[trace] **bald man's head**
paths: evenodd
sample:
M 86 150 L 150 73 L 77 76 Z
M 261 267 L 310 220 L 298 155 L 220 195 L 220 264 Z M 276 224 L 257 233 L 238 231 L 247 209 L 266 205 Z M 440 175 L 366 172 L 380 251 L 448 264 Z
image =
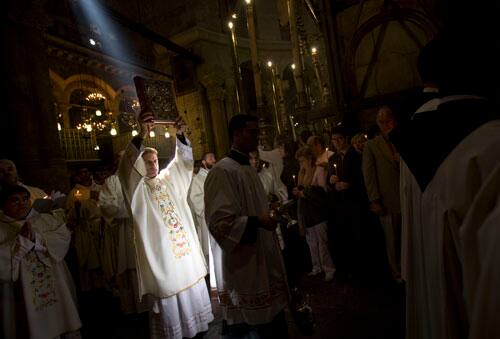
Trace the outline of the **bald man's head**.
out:
M 391 109 L 387 106 L 383 106 L 381 107 L 380 107 L 377 113 L 376 120 L 378 126 L 381 132 L 384 136 L 386 136 L 395 128 L 397 124 L 393 113 Z
M 19 180 L 17 172 L 17 169 L 13 161 L 12 161 L 8 159 L 1 159 L 0 162 L 0 184 L 1 186 L 12 185 L 16 185 Z

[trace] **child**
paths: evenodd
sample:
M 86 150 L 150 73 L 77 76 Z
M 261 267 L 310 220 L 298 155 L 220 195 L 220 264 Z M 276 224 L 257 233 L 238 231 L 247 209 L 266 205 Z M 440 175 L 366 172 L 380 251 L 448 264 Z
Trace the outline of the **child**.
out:
M 76 305 L 73 282 L 64 260 L 70 241 L 70 233 L 63 222 L 48 214 L 40 214 L 32 209 L 29 192 L 23 186 L 14 185 L 2 187 L 0 194 L 0 272 L 0 298 L 3 302 L 1 335 L 6 338 L 27 337 L 33 338 L 78 337 L 81 324 Z

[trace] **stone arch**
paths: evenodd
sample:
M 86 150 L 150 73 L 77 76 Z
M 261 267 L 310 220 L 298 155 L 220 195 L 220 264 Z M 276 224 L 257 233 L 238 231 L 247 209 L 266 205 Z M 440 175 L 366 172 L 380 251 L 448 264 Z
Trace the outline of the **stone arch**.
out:
M 106 96 L 108 100 L 114 100 L 117 94 L 117 92 L 104 80 L 94 75 L 86 74 L 75 74 L 65 79 L 64 94 L 64 98 L 66 102 L 69 102 L 69 98 L 71 94 L 75 89 L 83 88 L 87 88 L 94 89 L 90 86 L 93 85 L 104 91 Z
M 425 17 L 423 13 L 417 10 L 402 8 L 392 8 L 381 12 L 375 15 L 362 24 L 353 35 L 346 51 L 346 84 L 353 98 L 363 99 L 365 97 L 366 83 L 369 79 L 363 79 L 363 83 L 359 86 L 356 71 L 356 58 L 358 49 L 366 36 L 379 28 L 386 28 L 389 23 L 399 23 L 404 31 L 405 25 L 410 24 L 421 30 L 428 41 L 434 37 L 436 33 L 436 28 L 429 18 Z M 411 30 L 406 26 L 408 38 L 418 45 L 418 38 L 415 42 L 415 36 L 411 36 Z M 371 58 L 378 62 L 377 58 L 379 52 L 374 46 L 374 51 L 377 55 L 372 55 Z
M 71 97 L 74 91 L 79 90 L 87 90 L 91 92 L 97 89 L 102 91 L 107 100 L 105 109 L 110 110 L 117 95 L 117 92 L 104 80 L 94 75 L 88 74 L 74 74 L 63 81 L 63 87 L 62 94 L 60 97 L 60 101 L 61 111 L 63 115 L 64 123 L 65 127 L 71 127 L 71 119 L 69 112 L 74 104 L 71 103 Z M 61 79 L 54 78 L 58 81 Z

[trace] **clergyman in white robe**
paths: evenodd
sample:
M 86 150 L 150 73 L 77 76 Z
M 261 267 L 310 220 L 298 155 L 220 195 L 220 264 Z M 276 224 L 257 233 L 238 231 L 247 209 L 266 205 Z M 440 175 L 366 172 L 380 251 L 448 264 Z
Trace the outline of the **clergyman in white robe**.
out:
M 460 230 L 460 238 L 462 245 L 462 249 L 464 284 L 464 293 L 469 323 L 469 339 L 500 338 L 500 327 L 498 322 L 500 318 L 500 269 L 499 261 L 500 255 L 500 162 L 482 185 L 476 196 Z
M 146 177 L 144 171 L 145 165 L 141 156 L 142 140 L 138 135 L 129 144 L 120 163 L 119 174 L 125 198 L 130 207 L 134 223 L 134 234 L 136 250 L 136 264 L 140 296 L 151 295 L 154 301 L 151 317 L 150 332 L 152 338 L 172 338 L 193 337 L 199 332 L 208 330 L 208 323 L 213 320 L 210 301 L 204 277 L 207 273 L 204 257 L 198 240 L 191 213 L 187 201 L 187 194 L 191 180 L 193 167 L 192 149 L 186 138 L 186 145 L 177 138 L 175 158 L 153 178 Z
M 243 237 L 248 228 L 256 225 L 250 225 L 252 219 L 264 214 L 270 209 L 264 188 L 255 169 L 251 167 L 247 156 L 232 149 L 229 156 L 221 160 L 211 169 L 205 184 L 205 195 L 206 217 L 210 231 L 219 301 L 223 311 L 223 316 L 228 325 L 241 324 L 257 325 L 269 323 L 286 307 L 288 294 L 283 263 L 276 233 L 255 226 L 256 236 L 255 242 L 241 243 Z
M 141 312 L 146 310 L 146 302 L 141 303 L 138 288 L 135 258 L 135 248 L 133 236 L 133 223 L 123 196 L 121 184 L 117 174 L 113 174 L 107 178 L 99 194 L 99 204 L 102 216 L 105 222 L 105 226 L 101 250 L 101 261 L 104 272 L 108 277 L 114 277 L 118 286 L 121 308 L 125 314 L 130 313 Z
M 0 334 L 5 338 L 11 338 L 22 337 L 21 333 L 15 334 L 14 326 L 18 331 L 27 330 L 19 328 L 26 326 L 30 339 L 51 339 L 67 333 L 74 332 L 80 328 L 81 324 L 76 305 L 76 294 L 72 278 L 64 260 L 70 241 L 70 233 L 63 221 L 49 214 L 40 214 L 33 209 L 23 220 L 16 220 L 0 212 L 0 299 L 2 303 Z M 26 221 L 31 223 L 34 234 L 34 241 L 24 237 L 18 233 Z M 19 284 L 22 294 L 23 304 L 19 303 L 14 296 L 14 284 Z M 27 319 L 27 324 L 15 319 L 15 315 L 24 313 Z M 16 310 L 16 306 L 24 310 Z
M 468 319 L 466 310 L 464 297 L 463 272 L 468 267 L 461 264 L 468 261 L 463 249 L 469 251 L 475 249 L 468 243 L 471 239 L 460 239 L 465 218 L 475 198 L 487 177 L 500 162 L 498 150 L 500 143 L 500 120 L 486 122 L 488 105 L 484 99 L 470 96 L 450 96 L 442 99 L 436 111 L 418 114 L 418 119 L 423 119 L 417 134 L 427 132 L 420 137 L 429 139 L 429 152 L 406 154 L 402 153 L 401 181 L 402 213 L 405 235 L 403 239 L 405 276 L 407 283 L 407 339 L 444 339 L 467 338 L 468 324 L 475 319 Z M 447 140 L 436 140 L 443 130 L 455 117 L 454 127 L 446 135 Z M 481 307 L 487 308 L 490 301 L 485 300 Z M 463 132 L 453 134 L 452 130 L 467 131 L 465 136 Z M 485 253 L 484 259 L 490 260 Z
M 216 288 L 215 273 L 213 266 L 213 258 L 210 246 L 210 234 L 205 219 L 204 187 L 205 180 L 209 172 L 210 171 L 202 166 L 197 174 L 193 177 L 189 191 L 188 202 L 191 209 L 196 226 L 196 229 L 202 250 L 209 267 L 210 277 L 210 286 L 214 289 Z

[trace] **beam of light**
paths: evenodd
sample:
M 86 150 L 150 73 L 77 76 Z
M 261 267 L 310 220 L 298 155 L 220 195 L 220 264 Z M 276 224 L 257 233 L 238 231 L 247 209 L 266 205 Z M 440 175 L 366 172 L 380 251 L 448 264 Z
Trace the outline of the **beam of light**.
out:
M 132 54 L 126 49 L 125 33 L 109 15 L 99 3 L 99 0 L 78 0 L 73 2 L 72 8 L 75 14 L 79 19 L 81 26 L 88 28 L 80 33 L 84 36 L 92 35 L 88 39 L 89 43 L 95 48 L 99 48 L 104 52 L 119 59 L 132 60 Z

